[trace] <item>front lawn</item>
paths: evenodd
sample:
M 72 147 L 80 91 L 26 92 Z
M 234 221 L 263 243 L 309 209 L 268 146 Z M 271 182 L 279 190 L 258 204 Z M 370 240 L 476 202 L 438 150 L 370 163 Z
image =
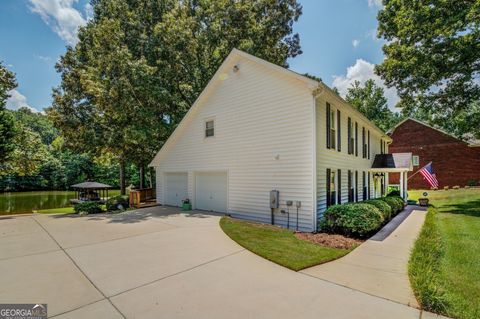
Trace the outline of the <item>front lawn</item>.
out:
M 74 207 L 72 206 L 69 207 L 57 208 L 38 210 L 34 211 L 35 213 L 44 214 L 65 214 L 74 213 Z
M 318 245 L 296 238 L 294 232 L 289 230 L 273 226 L 243 221 L 238 220 L 227 217 L 223 217 L 220 221 L 220 225 L 224 232 L 232 239 L 245 248 L 264 258 L 283 266 L 296 271 L 336 259 L 350 252 L 352 250 L 325 247 Z
M 480 318 L 480 189 L 462 189 L 458 190 L 450 189 L 451 190 L 428 191 L 430 202 L 433 206 L 429 208 L 426 221 L 412 253 L 409 266 L 409 272 L 411 283 L 418 300 L 424 309 L 440 313 L 454 318 L 467 319 Z M 416 199 L 422 196 L 423 191 L 409 191 L 409 197 Z

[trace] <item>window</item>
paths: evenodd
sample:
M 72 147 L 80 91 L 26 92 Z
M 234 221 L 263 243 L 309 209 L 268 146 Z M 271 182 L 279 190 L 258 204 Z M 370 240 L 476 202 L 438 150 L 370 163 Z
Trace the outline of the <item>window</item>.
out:
M 354 176 L 351 170 L 348 170 L 348 176 L 347 174 L 348 182 L 348 202 L 353 202 L 354 200 L 354 179 L 353 181 Z
M 326 199 L 327 203 L 327 207 L 336 204 L 336 175 L 335 170 L 327 169 L 326 170 L 326 183 L 327 197 Z
M 209 120 L 205 122 L 205 137 L 213 137 L 214 135 L 214 120 Z
M 413 166 L 419 166 L 419 156 L 415 155 L 413 156 L 412 157 Z
M 335 116 L 335 112 L 336 111 L 332 110 L 330 112 L 330 145 L 332 149 L 335 149 L 336 145 L 335 140 L 336 142 L 336 127 Z
M 354 143 L 353 128 L 353 124 L 351 119 L 349 116 L 348 121 L 348 154 L 353 154 L 354 152 Z

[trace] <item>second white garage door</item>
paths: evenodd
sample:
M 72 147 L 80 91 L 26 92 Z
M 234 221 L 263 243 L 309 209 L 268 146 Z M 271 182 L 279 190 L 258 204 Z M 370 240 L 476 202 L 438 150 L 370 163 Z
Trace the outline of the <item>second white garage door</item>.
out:
M 226 172 L 210 172 L 206 173 L 197 173 L 195 180 L 195 189 L 196 195 L 195 200 L 195 205 L 196 209 L 226 213 L 227 209 L 227 176 Z
M 165 173 L 165 204 L 172 206 L 182 206 L 182 201 L 188 197 L 188 177 L 187 173 Z

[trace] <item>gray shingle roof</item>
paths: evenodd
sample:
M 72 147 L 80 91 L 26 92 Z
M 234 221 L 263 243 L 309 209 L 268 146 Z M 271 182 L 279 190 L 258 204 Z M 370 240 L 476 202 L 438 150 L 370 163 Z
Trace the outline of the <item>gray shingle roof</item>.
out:
M 372 168 L 394 168 L 407 169 L 411 167 L 412 163 L 411 164 L 412 158 L 412 153 L 394 153 L 392 154 L 377 154 L 372 165 Z
M 95 182 L 85 182 L 77 184 L 71 186 L 72 188 L 87 189 L 98 189 L 111 188 L 112 186 L 101 183 Z

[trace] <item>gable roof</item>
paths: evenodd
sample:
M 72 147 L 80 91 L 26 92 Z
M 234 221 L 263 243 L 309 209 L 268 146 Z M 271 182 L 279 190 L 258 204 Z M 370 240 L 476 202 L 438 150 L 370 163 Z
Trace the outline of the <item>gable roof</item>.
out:
M 330 88 L 322 82 L 310 78 L 293 71 L 234 48 L 220 66 L 196 100 L 187 112 L 174 131 L 148 166 L 157 166 L 161 157 L 175 142 L 181 132 L 193 116 L 196 111 L 214 88 L 216 83 L 221 79 L 221 75 L 227 68 L 231 67 L 231 64 L 240 58 L 244 58 L 245 59 L 276 71 L 282 74 L 297 80 L 305 84 L 310 91 L 315 95 L 321 94 L 324 90 L 330 92 L 345 104 L 349 106 L 353 112 L 357 114 L 361 118 L 372 125 L 378 132 L 388 138 L 390 137 L 387 135 L 372 122 L 365 117 L 362 113 L 352 106 Z
M 408 121 L 412 121 L 429 128 L 448 136 L 466 144 L 471 147 L 480 147 L 480 141 L 474 141 L 468 142 L 464 141 L 453 135 L 441 129 L 432 126 L 426 123 L 416 119 L 409 117 L 400 122 L 387 132 L 391 135 L 395 130 L 396 129 Z

